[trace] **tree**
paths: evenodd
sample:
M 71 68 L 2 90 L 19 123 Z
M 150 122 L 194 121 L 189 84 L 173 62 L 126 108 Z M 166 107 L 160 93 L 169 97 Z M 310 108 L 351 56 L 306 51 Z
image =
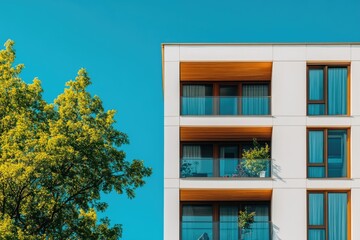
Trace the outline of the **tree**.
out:
M 251 228 L 251 224 L 254 222 L 254 218 L 256 215 L 256 213 L 254 212 L 249 212 L 246 206 L 244 211 L 240 210 L 239 213 L 238 220 L 238 224 L 239 228 L 243 230 L 247 230 Z
M 251 224 L 254 223 L 254 218 L 256 215 L 256 213 L 254 212 L 249 212 L 247 208 L 246 206 L 244 211 L 240 210 L 239 212 L 238 221 L 238 225 L 241 231 L 240 234 L 240 239 L 244 239 L 244 235 L 248 233 L 251 228 Z
M 35 78 L 31 84 L 25 83 L 19 76 L 24 65 L 14 65 L 15 54 L 13 41 L 9 40 L 5 43 L 5 49 L 0 50 L 0 239 L 117 239 L 121 237 L 121 225 L 111 227 L 108 218 L 97 220 L 97 212 L 106 210 L 107 204 L 100 201 L 100 192 L 109 193 L 113 190 L 120 194 L 125 193 L 132 199 L 135 195 L 134 190 L 145 184 L 144 178 L 151 175 L 152 169 L 144 166 L 141 160 L 125 161 L 125 152 L 118 148 L 129 142 L 127 135 L 114 128 L 115 110 L 105 111 L 99 97 L 91 95 L 86 89 L 91 83 L 85 69 L 80 69 L 75 80 L 66 83 L 67 88 L 50 104 L 43 100 L 41 82 Z
M 242 154 L 242 160 L 238 167 L 239 174 L 242 176 L 247 177 L 258 177 L 261 171 L 264 171 L 268 167 L 270 155 L 270 148 L 266 142 L 265 146 L 261 146 L 257 141 L 256 139 L 253 139 L 253 147 L 247 150 L 244 150 Z

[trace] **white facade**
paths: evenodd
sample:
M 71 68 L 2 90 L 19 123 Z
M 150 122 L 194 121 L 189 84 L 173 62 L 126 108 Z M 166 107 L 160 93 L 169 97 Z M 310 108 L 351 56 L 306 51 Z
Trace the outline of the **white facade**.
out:
M 201 45 L 163 44 L 163 53 L 164 129 L 164 240 L 180 240 L 180 189 L 227 189 L 249 189 L 265 188 L 272 189 L 271 210 L 271 220 L 273 224 L 273 240 L 302 240 L 307 239 L 307 190 L 351 190 L 351 239 L 356 240 L 360 238 L 360 93 L 360 45 L 355 44 L 313 45 L 287 45 L 275 44 L 253 45 Z M 180 115 L 180 65 L 182 61 L 186 62 L 213 61 L 240 61 L 263 61 L 272 62 L 271 97 L 271 116 L 263 117 L 230 116 L 213 116 L 189 117 Z M 271 154 L 276 170 L 271 179 L 261 180 L 236 180 L 214 179 L 189 180 L 180 178 L 180 126 L 272 126 L 272 145 Z M 344 62 L 350 63 L 350 116 L 307 116 L 306 87 L 307 80 L 306 73 L 307 63 Z M 306 175 L 307 164 L 306 159 L 306 133 L 308 127 L 343 127 L 350 128 L 351 136 L 350 158 L 351 162 L 351 174 L 349 179 L 308 179 Z

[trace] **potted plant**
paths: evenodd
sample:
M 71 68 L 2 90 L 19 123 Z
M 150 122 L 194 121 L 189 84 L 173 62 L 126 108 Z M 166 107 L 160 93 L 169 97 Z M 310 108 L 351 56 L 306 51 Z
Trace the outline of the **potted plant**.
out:
M 265 177 L 266 175 L 266 170 L 269 164 L 268 160 L 270 157 L 270 147 L 265 142 L 265 146 L 261 146 L 257 141 L 255 138 L 253 141 L 253 147 L 247 150 L 244 150 L 242 154 L 242 158 L 238 168 L 239 175 L 245 177 Z
M 248 233 L 251 228 L 251 224 L 254 222 L 254 218 L 256 214 L 255 212 L 249 212 L 246 206 L 244 211 L 240 210 L 239 212 L 238 221 L 238 225 L 241 231 L 240 232 L 240 239 L 243 239 L 243 236 Z
M 191 176 L 192 172 L 192 166 L 191 162 L 184 160 L 181 162 L 180 171 L 181 173 L 181 177 L 187 177 Z

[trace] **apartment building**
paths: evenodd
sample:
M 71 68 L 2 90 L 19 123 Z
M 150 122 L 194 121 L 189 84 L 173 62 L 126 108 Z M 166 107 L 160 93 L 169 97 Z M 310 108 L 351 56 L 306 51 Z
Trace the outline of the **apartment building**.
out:
M 321 44 L 163 44 L 164 138 L 164 240 L 333 240 L 360 240 L 360 43 Z M 246 225 L 239 227 L 239 212 L 251 217 Z

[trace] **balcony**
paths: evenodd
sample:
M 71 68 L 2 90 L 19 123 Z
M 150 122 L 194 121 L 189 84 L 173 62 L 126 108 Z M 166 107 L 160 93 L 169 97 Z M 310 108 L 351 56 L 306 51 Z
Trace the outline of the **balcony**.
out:
M 243 229 L 239 228 L 237 221 L 222 221 L 218 222 L 208 221 L 181 221 L 181 240 L 219 240 L 217 239 L 225 240 L 272 240 L 272 223 L 269 221 L 256 221 L 250 225 L 250 229 Z
M 225 158 L 182 158 L 180 168 L 180 178 L 195 178 L 199 177 L 204 178 L 212 178 L 216 177 L 231 178 L 271 178 L 271 159 L 261 159 Z
M 233 96 L 223 97 L 208 96 L 206 97 L 181 97 L 181 115 L 186 116 L 199 116 L 219 115 L 232 116 L 236 115 L 257 116 L 267 116 L 271 115 L 271 97 L 267 96 L 255 97 L 243 97 Z

